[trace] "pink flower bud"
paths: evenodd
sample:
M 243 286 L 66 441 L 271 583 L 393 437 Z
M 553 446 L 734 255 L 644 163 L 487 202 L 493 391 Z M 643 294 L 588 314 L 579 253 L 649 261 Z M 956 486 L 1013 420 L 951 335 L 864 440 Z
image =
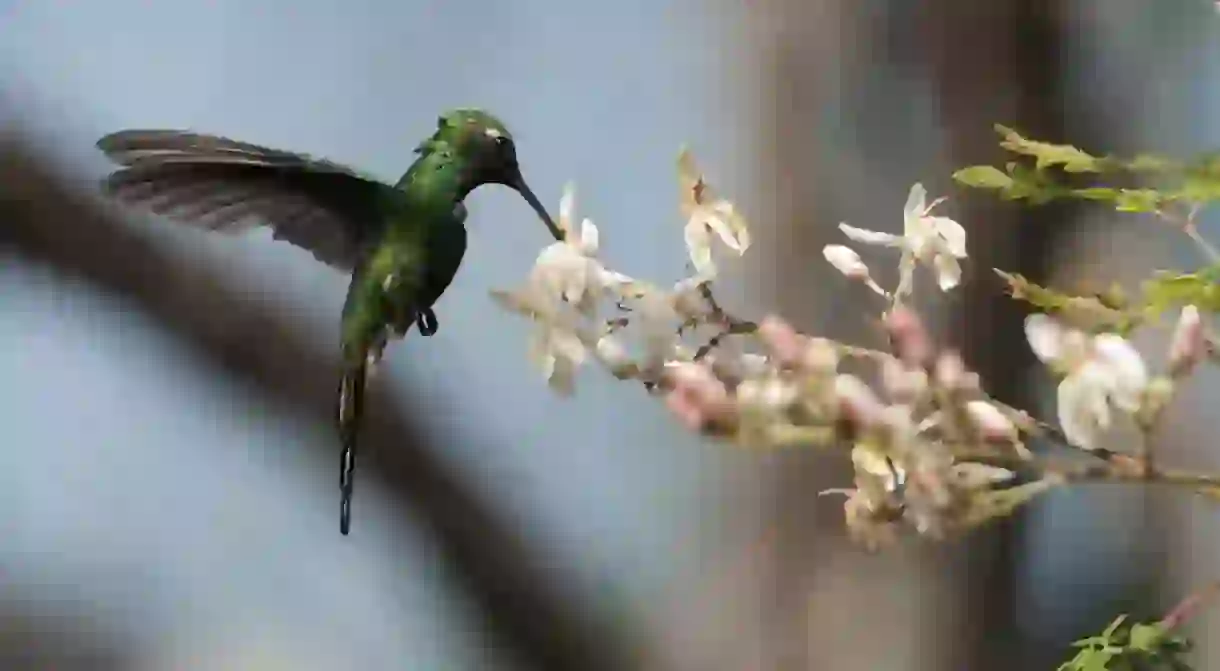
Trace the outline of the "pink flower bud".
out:
M 857 377 L 846 374 L 841 374 L 836 377 L 834 390 L 840 411 L 844 417 L 855 424 L 865 427 L 875 426 L 882 421 L 885 415 L 885 407 L 867 385 Z
M 1169 350 L 1169 368 L 1175 376 L 1186 374 L 1202 359 L 1206 352 L 1207 346 L 1202 320 L 1197 307 L 1193 305 L 1188 305 L 1182 309 L 1180 316 L 1173 335 Z
M 895 352 L 903 362 L 912 367 L 921 367 L 926 364 L 932 353 L 932 345 L 931 340 L 919 316 L 913 311 L 903 306 L 899 306 L 885 316 L 884 325 L 889 335 Z
M 966 411 L 970 418 L 985 440 L 992 441 L 1014 441 L 1018 436 L 1017 428 L 1011 420 L 993 404 L 980 400 L 973 400 L 966 403 Z
M 670 411 L 689 429 L 695 431 L 701 430 L 707 423 L 723 416 L 731 407 L 728 392 L 723 383 L 704 365 L 691 363 L 684 363 L 670 368 L 667 372 L 673 386 L 666 395 L 665 402 Z
M 837 369 L 839 361 L 838 351 L 831 341 L 821 338 L 808 338 L 800 362 L 801 370 L 817 375 L 829 375 L 834 373 Z
M 913 402 L 927 388 L 927 375 L 921 368 L 910 369 L 897 359 L 888 356 L 883 362 L 881 368 L 881 374 L 882 384 L 889 399 L 895 403 L 904 404 Z
M 797 364 L 805 353 L 807 338 L 798 332 L 783 318 L 773 315 L 769 315 L 760 323 L 758 333 L 764 344 L 779 363 L 786 366 L 792 366 Z
M 933 369 L 934 378 L 938 386 L 949 391 L 960 392 L 977 391 L 980 387 L 979 375 L 968 370 L 964 362 L 956 352 L 947 352 L 939 356 L 934 364 Z

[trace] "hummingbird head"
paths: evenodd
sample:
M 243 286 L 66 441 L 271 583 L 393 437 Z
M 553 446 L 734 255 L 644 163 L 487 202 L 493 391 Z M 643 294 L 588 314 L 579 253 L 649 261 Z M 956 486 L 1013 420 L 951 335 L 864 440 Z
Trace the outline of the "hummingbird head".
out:
M 504 124 L 494 116 L 482 110 L 466 108 L 451 110 L 438 119 L 438 130 L 431 140 L 443 143 L 453 150 L 462 171 L 461 197 L 485 184 L 499 184 L 507 186 L 518 192 L 534 210 L 556 239 L 562 240 L 563 235 L 524 179 L 517 158 L 515 142 Z

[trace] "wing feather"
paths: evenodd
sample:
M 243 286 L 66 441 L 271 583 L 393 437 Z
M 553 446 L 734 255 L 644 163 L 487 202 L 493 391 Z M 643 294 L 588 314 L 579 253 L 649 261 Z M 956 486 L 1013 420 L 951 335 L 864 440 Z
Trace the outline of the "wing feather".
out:
M 103 137 L 96 146 L 120 168 L 105 179 L 102 190 L 124 204 L 139 207 L 184 224 L 225 233 L 239 233 L 261 224 L 272 229 L 274 237 L 310 251 L 317 259 L 342 270 L 353 270 L 367 241 L 380 227 L 383 213 L 380 208 L 396 193 L 393 188 L 334 162 L 221 137 L 176 130 L 126 130 Z

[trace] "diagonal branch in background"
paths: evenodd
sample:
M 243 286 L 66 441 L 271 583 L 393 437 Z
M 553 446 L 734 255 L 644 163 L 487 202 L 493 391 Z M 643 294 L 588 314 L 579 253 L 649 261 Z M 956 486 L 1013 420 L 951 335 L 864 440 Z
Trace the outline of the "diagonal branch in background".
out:
M 48 267 L 139 305 L 166 329 L 225 375 L 250 385 L 310 421 L 329 425 L 333 420 L 333 398 L 339 366 L 337 346 L 332 353 L 302 337 L 299 330 L 197 262 L 171 255 L 64 184 L 32 147 L 15 133 L 0 131 L 0 250 Z M 420 422 L 399 413 L 411 403 L 382 383 L 371 395 L 380 400 L 366 419 L 363 438 L 378 458 L 368 463 L 370 475 L 380 477 L 395 497 L 429 531 L 460 585 L 478 609 L 493 644 L 527 669 L 543 671 L 594 671 L 627 668 L 627 653 L 614 637 L 622 631 L 599 631 L 590 615 L 560 588 L 557 578 L 542 571 L 542 559 L 520 541 L 494 505 L 464 486 L 459 477 L 437 456 L 444 447 L 430 443 Z

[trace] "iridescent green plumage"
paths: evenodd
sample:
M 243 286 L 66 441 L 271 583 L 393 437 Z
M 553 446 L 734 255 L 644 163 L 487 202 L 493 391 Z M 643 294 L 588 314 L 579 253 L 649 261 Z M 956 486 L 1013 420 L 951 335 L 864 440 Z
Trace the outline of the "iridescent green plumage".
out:
M 271 227 L 274 236 L 310 251 L 318 260 L 353 274 L 341 320 L 342 375 L 339 390 L 338 425 L 343 447 L 340 484 L 342 493 L 341 533 L 348 534 L 357 436 L 368 364 L 379 357 L 388 340 L 402 337 L 414 323 L 424 335 L 432 335 L 438 326 L 432 307 L 453 280 L 466 249 L 464 196 L 482 184 L 495 183 L 511 186 L 526 199 L 558 239 L 562 235 L 522 179 L 511 134 L 496 117 L 479 109 L 457 109 L 440 116 L 435 133 L 416 148 L 419 157 L 395 185 L 387 185 L 325 160 L 213 136 L 173 130 L 127 130 L 101 138 L 97 146 L 122 167 L 106 179 L 105 190 L 119 200 L 194 226 L 225 232 L 240 232 L 260 224 Z

